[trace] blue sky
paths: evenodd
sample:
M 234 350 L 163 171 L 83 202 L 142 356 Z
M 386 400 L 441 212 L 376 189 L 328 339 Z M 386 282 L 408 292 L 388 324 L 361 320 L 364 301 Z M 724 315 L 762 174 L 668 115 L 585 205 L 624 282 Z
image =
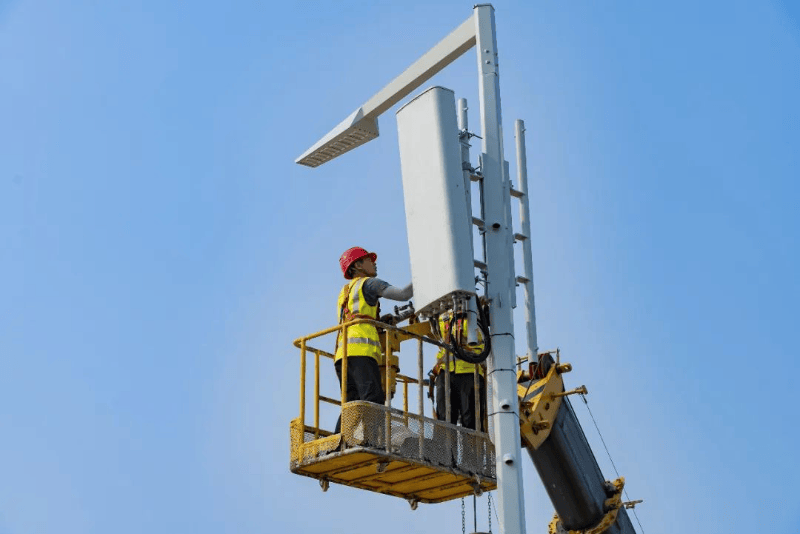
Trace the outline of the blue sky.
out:
M 403 286 L 410 278 L 394 111 L 383 114 L 379 139 L 315 170 L 293 164 L 297 156 L 471 14 L 471 3 L 411 2 L 105 2 L 0 1 L 0 533 L 279 532 L 442 532 L 460 529 L 460 502 L 422 506 L 412 513 L 405 501 L 337 486 L 322 494 L 315 481 L 289 474 L 288 426 L 298 409 L 298 357 L 291 340 L 331 325 L 341 280 L 337 260 L 354 243 L 378 251 L 381 277 Z M 647 3 L 495 1 L 507 159 L 513 162 L 513 120 L 526 120 L 539 340 L 543 348 L 559 347 L 574 367 L 568 385 L 587 384 L 592 411 L 632 499 L 646 500 L 636 511 L 646 532 L 754 532 L 796 533 L 800 528 L 795 391 L 800 218 L 797 209 L 800 150 L 800 9 L 789 0 Z M 432 81 L 470 100 L 472 126 L 479 124 L 474 58 L 469 52 Z M 525 465 L 527 532 L 544 532 L 553 511 L 534 470 Z M 583 403 L 575 405 L 606 477 L 616 477 Z M 479 528 L 486 528 L 486 498 L 479 500 Z M 518 310 L 517 352 L 524 353 L 521 315 Z

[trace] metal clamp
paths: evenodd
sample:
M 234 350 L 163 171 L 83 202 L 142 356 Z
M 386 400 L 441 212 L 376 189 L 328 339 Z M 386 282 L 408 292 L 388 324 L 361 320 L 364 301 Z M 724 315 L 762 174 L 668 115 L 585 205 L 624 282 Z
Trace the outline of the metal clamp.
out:
M 601 534 L 606 531 L 609 527 L 615 523 L 620 508 L 627 507 L 621 500 L 624 484 L 624 477 L 621 477 L 616 480 L 606 485 L 613 488 L 613 494 L 605 500 L 604 505 L 606 512 L 599 522 L 593 527 L 587 529 L 577 530 L 566 530 L 560 520 L 559 516 L 555 514 L 549 525 L 549 534 Z

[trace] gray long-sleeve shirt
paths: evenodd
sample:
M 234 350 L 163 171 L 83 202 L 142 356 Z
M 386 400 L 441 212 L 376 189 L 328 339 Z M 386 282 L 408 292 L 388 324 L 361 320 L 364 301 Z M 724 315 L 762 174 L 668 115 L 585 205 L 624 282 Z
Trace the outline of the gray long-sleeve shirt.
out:
M 413 287 L 412 283 L 401 289 L 391 285 L 383 280 L 375 277 L 372 277 L 365 281 L 362 287 L 363 294 L 366 301 L 370 306 L 376 306 L 380 297 L 388 298 L 392 300 L 403 301 L 409 300 L 413 295 Z

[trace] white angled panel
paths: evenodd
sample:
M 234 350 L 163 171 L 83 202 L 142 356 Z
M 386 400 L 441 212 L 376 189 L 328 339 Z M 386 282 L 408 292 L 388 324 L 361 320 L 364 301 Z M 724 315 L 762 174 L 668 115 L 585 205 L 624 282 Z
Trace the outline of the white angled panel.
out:
M 434 86 L 412 100 L 397 112 L 398 134 L 415 305 L 422 316 L 437 314 L 450 306 L 454 298 L 475 294 L 473 255 L 471 240 L 472 220 L 463 173 L 454 94 L 451 90 Z

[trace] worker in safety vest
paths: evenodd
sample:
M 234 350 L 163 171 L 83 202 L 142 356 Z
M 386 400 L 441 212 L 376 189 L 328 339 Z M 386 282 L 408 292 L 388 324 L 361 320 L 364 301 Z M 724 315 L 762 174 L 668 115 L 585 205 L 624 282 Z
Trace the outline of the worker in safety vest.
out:
M 413 295 L 413 288 L 411 284 L 401 289 L 393 286 L 377 277 L 376 254 L 359 247 L 352 247 L 343 253 L 339 261 L 344 278 L 349 281 L 341 288 L 337 304 L 337 314 L 339 324 L 360 318 L 378 320 L 380 316 L 379 297 L 401 301 L 409 300 Z M 382 356 L 381 343 L 375 326 L 371 324 L 357 324 L 347 328 L 347 340 L 342 340 L 342 332 L 338 333 L 334 363 L 340 386 L 342 378 L 341 368 L 345 344 L 347 348 L 347 382 L 346 401 L 362 400 L 380 404 L 384 403 L 385 397 L 381 382 L 379 362 Z M 337 421 L 335 433 L 340 433 L 340 421 Z
M 449 365 L 450 377 L 450 423 L 456 424 L 460 417 L 462 427 L 479 430 L 482 424 L 476 425 L 475 394 L 480 394 L 480 418 L 485 414 L 485 398 L 481 394 L 485 386 L 485 363 L 477 364 L 472 364 L 459 359 L 451 352 Z M 439 316 L 439 327 L 443 340 L 447 343 L 452 343 L 451 336 L 451 323 L 457 321 L 452 327 L 453 332 L 461 331 L 463 342 L 462 347 L 476 353 L 480 353 L 484 348 L 480 331 L 478 335 L 478 344 L 467 345 L 468 325 L 464 314 L 454 317 L 453 313 L 448 311 Z M 448 359 L 448 351 L 442 347 L 437 354 L 437 360 L 431 373 L 435 375 L 436 401 L 436 416 L 438 420 L 446 421 L 446 390 L 445 364 Z M 478 379 L 479 387 L 477 392 L 475 388 L 474 372 L 477 366 L 479 375 Z

